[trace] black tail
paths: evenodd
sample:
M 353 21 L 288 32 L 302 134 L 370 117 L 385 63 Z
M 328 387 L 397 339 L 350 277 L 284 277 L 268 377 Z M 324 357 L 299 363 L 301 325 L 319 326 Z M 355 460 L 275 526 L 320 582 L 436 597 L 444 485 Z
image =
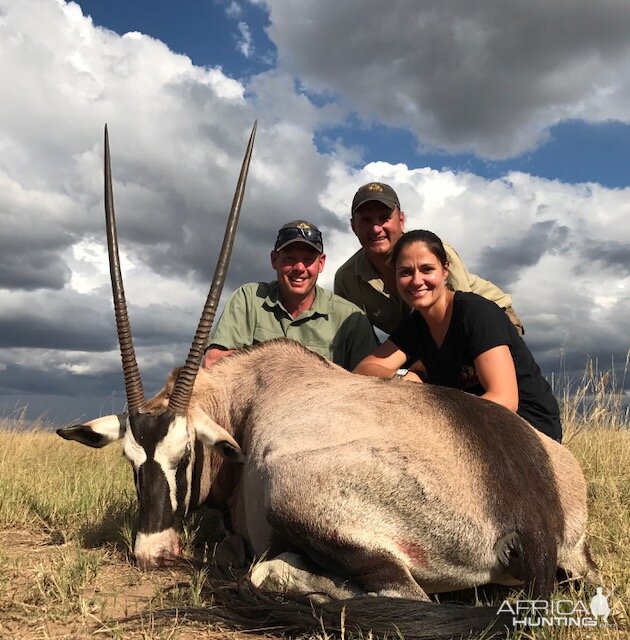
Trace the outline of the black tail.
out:
M 486 639 L 505 638 L 512 618 L 498 613 L 496 608 L 441 604 L 407 599 L 366 596 L 347 600 L 314 603 L 306 597 L 290 599 L 280 595 L 262 593 L 245 580 L 238 584 L 233 581 L 220 581 L 209 577 L 204 592 L 213 606 L 164 609 L 153 612 L 155 618 L 176 618 L 205 623 L 219 623 L 241 631 L 261 631 L 292 637 L 324 631 L 338 635 L 353 632 L 362 632 L 365 636 L 371 631 L 375 637 L 403 637 L 407 640 L 445 640 L 475 637 Z M 133 616 L 116 622 L 138 621 L 141 616 Z
M 525 590 L 532 599 L 548 599 L 554 589 L 557 566 L 557 547 L 554 540 L 540 530 L 536 531 L 530 531 L 520 532 L 521 550 L 521 563 Z

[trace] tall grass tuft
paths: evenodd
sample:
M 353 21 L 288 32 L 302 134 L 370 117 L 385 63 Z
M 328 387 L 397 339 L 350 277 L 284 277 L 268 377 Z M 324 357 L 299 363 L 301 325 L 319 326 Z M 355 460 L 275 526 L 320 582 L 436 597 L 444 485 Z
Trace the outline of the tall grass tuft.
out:
M 626 355 L 623 369 L 618 374 L 614 361 L 611 364 L 611 368 L 601 370 L 598 359 L 588 359 L 584 371 L 579 379 L 573 379 L 565 375 L 553 377 L 552 384 L 554 391 L 560 402 L 562 422 L 565 428 L 566 439 L 570 439 L 577 430 L 588 429 L 611 429 L 630 428 L 630 408 L 629 397 L 625 390 L 626 385 L 629 381 L 630 349 Z

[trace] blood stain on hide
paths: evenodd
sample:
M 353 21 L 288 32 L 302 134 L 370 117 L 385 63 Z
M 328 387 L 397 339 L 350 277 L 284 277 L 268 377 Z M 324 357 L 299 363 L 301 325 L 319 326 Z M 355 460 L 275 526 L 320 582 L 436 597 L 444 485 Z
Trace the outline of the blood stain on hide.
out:
M 397 545 L 401 552 L 412 561 L 417 566 L 427 567 L 427 554 L 423 547 L 413 542 L 397 542 Z

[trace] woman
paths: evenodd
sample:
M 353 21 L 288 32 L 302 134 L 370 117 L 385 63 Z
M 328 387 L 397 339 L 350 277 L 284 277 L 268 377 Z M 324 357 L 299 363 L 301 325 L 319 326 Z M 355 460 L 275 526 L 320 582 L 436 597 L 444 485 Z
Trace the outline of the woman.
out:
M 543 377 L 531 353 L 503 311 L 494 303 L 474 293 L 454 292 L 447 288 L 448 262 L 442 241 L 430 231 L 416 230 L 404 234 L 395 246 L 392 256 L 399 295 L 413 310 L 382 345 L 361 361 L 354 371 L 364 375 L 393 377 L 409 358 L 420 359 L 429 383 L 458 388 L 503 405 L 516 412 L 541 432 L 558 441 L 562 435 L 558 406 L 549 384 Z M 399 376 L 407 380 L 420 381 L 415 374 L 401 370 Z

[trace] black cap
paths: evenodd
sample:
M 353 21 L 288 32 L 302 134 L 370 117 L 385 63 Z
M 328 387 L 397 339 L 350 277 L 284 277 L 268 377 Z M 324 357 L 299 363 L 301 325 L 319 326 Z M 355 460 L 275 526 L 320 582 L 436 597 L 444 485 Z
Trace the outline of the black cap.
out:
M 321 232 L 315 225 L 305 220 L 296 220 L 283 225 L 280 229 L 273 250 L 278 251 L 295 242 L 301 242 L 307 244 L 316 249 L 319 253 L 323 253 L 323 241 Z
M 352 204 L 351 215 L 354 215 L 357 209 L 366 202 L 373 201 L 378 201 L 385 205 L 391 210 L 396 209 L 400 209 L 400 203 L 397 195 L 393 188 L 385 183 L 377 182 L 370 182 L 360 187 L 353 198 Z

